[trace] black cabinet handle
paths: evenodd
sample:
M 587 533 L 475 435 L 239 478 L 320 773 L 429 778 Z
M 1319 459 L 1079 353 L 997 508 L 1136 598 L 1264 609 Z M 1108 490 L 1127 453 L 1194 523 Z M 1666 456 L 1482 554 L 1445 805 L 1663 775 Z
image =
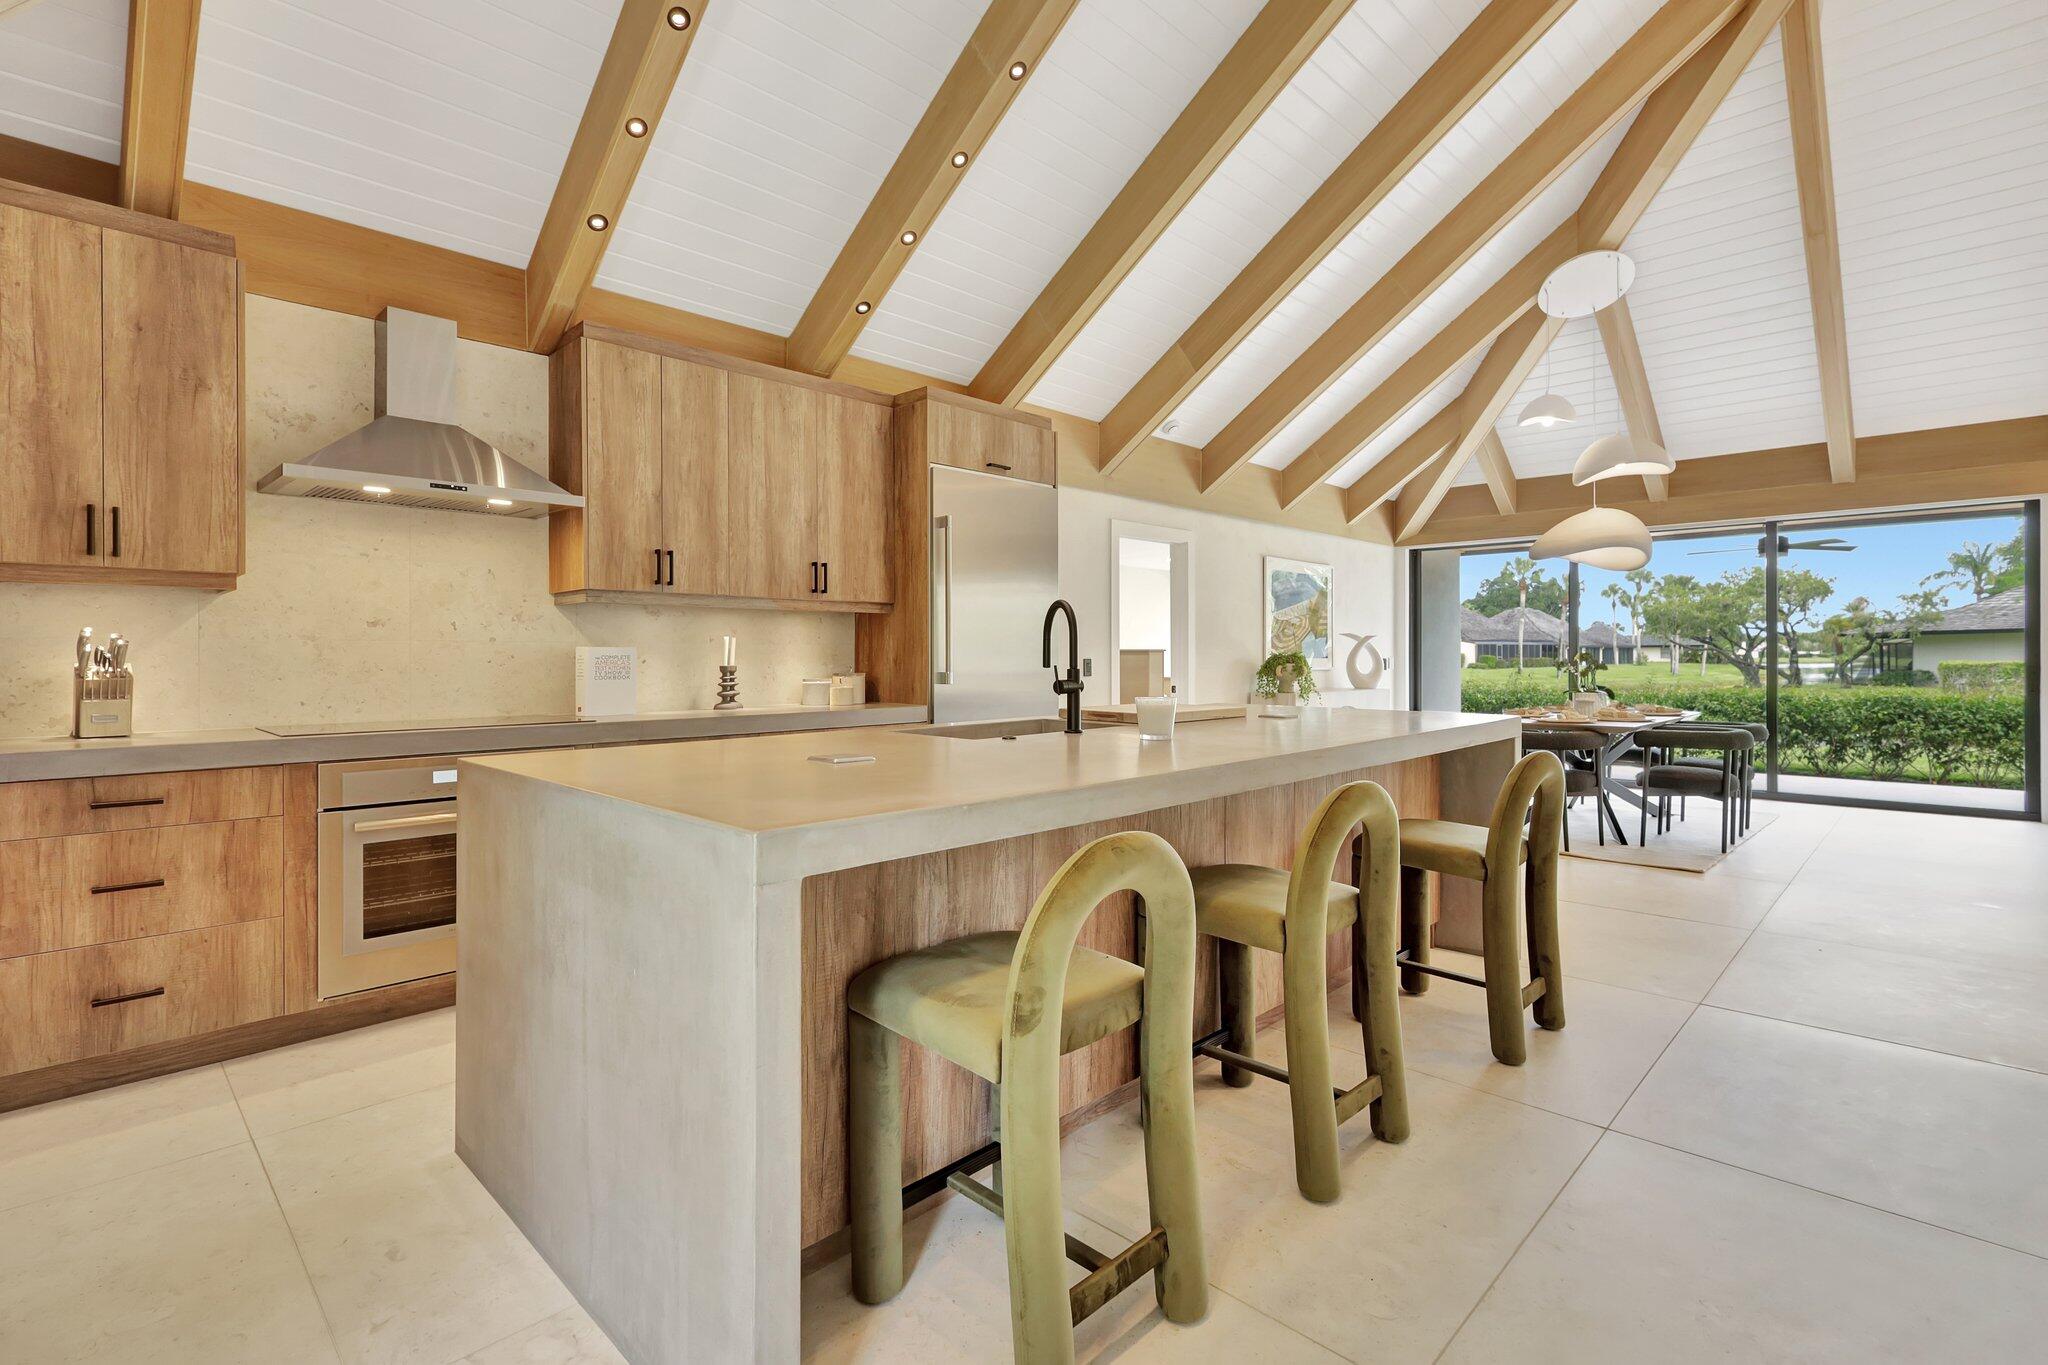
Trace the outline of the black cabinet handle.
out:
M 829 561 L 822 563 L 823 572 L 822 585 L 820 591 L 824 593 L 829 593 Z
M 662 552 L 660 548 L 656 548 L 652 551 L 654 559 L 654 571 L 653 584 L 660 587 L 663 583 L 663 567 Z
M 815 594 L 819 591 L 819 561 L 811 561 L 810 566 L 811 570 L 812 582 L 810 591 Z
M 95 895 L 108 894 L 135 890 L 160 888 L 166 885 L 165 878 L 157 878 L 126 883 L 90 887 L 90 894 Z
M 1011 472 L 1014 467 L 1010 465 L 991 461 L 985 462 L 985 467 L 1004 472 Z
M 85 553 L 89 558 L 96 555 L 96 540 L 95 531 L 97 519 L 97 512 L 96 505 L 88 502 L 85 506 L 86 518 L 85 543 Z
M 93 1009 L 161 996 L 166 993 L 165 987 L 159 986 L 146 990 L 109 997 L 96 997 L 91 1000 L 90 1004 Z
M 673 550 L 665 551 L 667 559 L 667 577 L 666 581 L 668 586 L 674 586 L 676 581 L 675 576 L 675 558 Z
M 120 510 L 117 506 L 110 508 L 111 531 L 110 540 L 111 540 L 110 555 L 118 559 L 121 553 Z
M 166 802 L 166 797 L 161 797 L 103 801 L 89 801 L 89 810 L 98 810 L 121 809 L 152 806 L 163 806 Z

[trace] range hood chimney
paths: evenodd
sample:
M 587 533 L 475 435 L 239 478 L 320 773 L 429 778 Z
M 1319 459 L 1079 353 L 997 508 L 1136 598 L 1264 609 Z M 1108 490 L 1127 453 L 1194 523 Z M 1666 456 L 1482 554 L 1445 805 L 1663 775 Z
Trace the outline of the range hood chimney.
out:
M 260 492 L 527 518 L 545 517 L 552 509 L 584 507 L 584 498 L 567 492 L 460 426 L 456 410 L 456 324 L 448 320 L 388 307 L 376 321 L 375 420 L 298 462 L 281 464 L 257 481 Z

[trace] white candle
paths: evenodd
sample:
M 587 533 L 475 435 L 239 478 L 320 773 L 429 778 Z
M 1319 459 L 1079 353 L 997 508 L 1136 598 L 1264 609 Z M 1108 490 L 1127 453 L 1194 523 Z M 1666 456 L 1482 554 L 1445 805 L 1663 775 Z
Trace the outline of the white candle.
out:
M 736 637 L 729 635 L 723 637 L 723 664 L 729 667 L 736 665 Z

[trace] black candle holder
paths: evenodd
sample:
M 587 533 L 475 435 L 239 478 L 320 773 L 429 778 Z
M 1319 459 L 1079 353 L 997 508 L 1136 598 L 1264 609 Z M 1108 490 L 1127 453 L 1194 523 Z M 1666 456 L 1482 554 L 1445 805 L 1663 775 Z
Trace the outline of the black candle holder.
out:
M 718 701 L 713 709 L 739 709 L 741 705 L 738 698 L 737 667 L 730 665 L 719 665 Z

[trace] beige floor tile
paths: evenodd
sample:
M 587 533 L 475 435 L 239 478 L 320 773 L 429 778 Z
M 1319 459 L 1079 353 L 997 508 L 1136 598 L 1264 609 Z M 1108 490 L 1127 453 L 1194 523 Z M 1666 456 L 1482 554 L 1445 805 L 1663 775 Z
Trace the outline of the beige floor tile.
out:
M 248 1136 L 220 1066 L 208 1066 L 0 1115 L 0 1209 L 7 1209 L 245 1142 Z
M 454 1009 L 446 1009 L 342 1033 L 226 1062 L 227 1077 L 253 1134 L 266 1135 L 454 1082 Z
M 624 1358 L 580 1306 L 573 1306 L 508 1338 L 463 1357 L 463 1365 L 625 1365 Z
M 1641 912 L 1745 929 L 1761 921 L 1783 889 L 1783 883 L 1735 875 L 1718 869 L 1702 874 L 1573 858 L 1561 860 L 1560 895 L 1568 902 Z
M 1705 995 L 1744 943 L 1748 930 L 1648 913 L 1566 901 L 1561 907 L 1561 944 L 1567 976 L 1696 1002 Z
M 1813 855 L 1799 873 L 1798 881 L 1881 886 L 1893 902 L 1908 906 L 1954 899 L 2015 909 L 2032 909 L 2040 903 L 2043 887 L 2048 885 L 2048 858 L 2037 859 L 1990 848 L 1937 849 L 1914 845 L 1909 851 L 1889 851 L 1861 845 L 1840 848 L 1830 844 Z
M 1196 1095 L 1204 1223 L 1211 1280 L 1232 1296 L 1352 1360 L 1426 1359 L 1439 1350 L 1599 1135 L 1596 1128 L 1421 1074 L 1410 1074 L 1413 1137 L 1399 1146 L 1378 1142 L 1356 1121 L 1339 1130 L 1343 1196 L 1333 1205 L 1303 1201 L 1295 1188 L 1288 1102 L 1283 1088 L 1266 1081 L 1242 1090 L 1224 1087 L 1205 1063 Z M 1140 1132 L 1129 1110 L 1107 1116 L 1070 1137 L 1065 1149 L 1068 1206 L 1132 1237 L 1147 1220 Z M 1333 1053 L 1336 1083 L 1348 1086 L 1363 1077 L 1362 1057 Z
M 1592 1123 L 1607 1125 L 1695 1007 L 1688 1002 L 1569 977 L 1565 985 L 1567 1028 L 1553 1033 L 1536 1027 L 1527 1011 L 1523 1016 L 1529 1056 L 1520 1068 L 1499 1064 L 1491 1054 L 1484 992 L 1457 982 L 1434 981 L 1423 996 L 1401 996 L 1402 1034 L 1406 1063 L 1411 1069 Z M 1363 1037 L 1350 1013 L 1348 992 L 1339 991 L 1330 998 L 1330 1030 L 1333 1046 L 1363 1053 Z
M 444 1363 L 499 1341 L 571 1306 L 570 1295 L 453 1151 L 453 1086 L 400 1098 L 256 1140 L 344 1356 L 352 1362 Z
M 809 1274 L 803 1282 L 803 1358 L 817 1362 L 988 1361 L 1009 1359 L 1011 1344 L 1006 1252 L 1000 1220 L 964 1200 L 953 1199 L 910 1223 L 905 1230 L 906 1283 L 902 1292 L 886 1305 L 865 1306 L 851 1296 L 849 1263 L 844 1257 Z M 1177 1326 L 1160 1316 L 1149 1275 L 1075 1329 L 1078 1360 L 1167 1361 L 1206 1359 L 1333 1365 L 1342 1359 L 1212 1287 L 1208 1316 L 1199 1324 Z M 1067 1230 L 1099 1250 L 1113 1253 L 1130 1240 L 1070 1212 Z
M 1787 936 L 1760 930 L 1754 934 L 1706 1000 L 1711 1005 L 1988 1061 L 2048 1072 L 2048 990 L 2039 974 L 1979 964 L 1965 965 L 1871 948 Z
M 1613 1124 L 1620 1131 L 2028 1252 L 2048 1256 L 2048 1184 L 2039 1179 L 2040 1135 L 2048 1131 L 2048 1076 L 1770 1019 L 1703 1008 L 1694 1015 Z
M 1453 1341 L 1445 1362 L 1555 1362 L 1572 1365 L 1618 1362 L 1730 1362 L 2035 1361 L 2048 1327 L 2048 1262 L 1690 1155 L 1610 1133 L 1581 1169 Z
M 245 1143 L 0 1213 L 0 1360 L 44 1365 L 68 1362 L 146 1361 L 153 1365 L 272 1365 L 276 1362 L 331 1362 L 337 1359 L 322 1314 L 255 1151 Z
M 2048 898 L 2048 873 L 2021 885 L 2012 884 L 1995 898 L 1972 898 L 1954 890 L 1944 894 L 1915 893 L 1887 881 L 1868 863 L 1858 877 L 1802 876 L 1790 885 L 1761 925 L 1767 931 L 1902 952 L 1923 953 L 1954 962 L 2034 971 L 2048 979 L 2048 916 L 2041 907 Z

